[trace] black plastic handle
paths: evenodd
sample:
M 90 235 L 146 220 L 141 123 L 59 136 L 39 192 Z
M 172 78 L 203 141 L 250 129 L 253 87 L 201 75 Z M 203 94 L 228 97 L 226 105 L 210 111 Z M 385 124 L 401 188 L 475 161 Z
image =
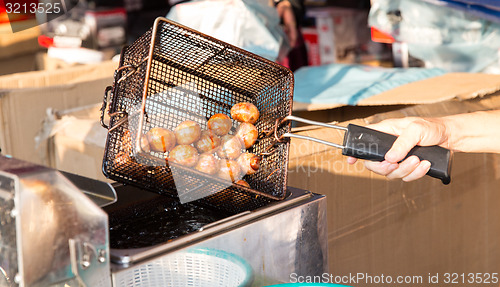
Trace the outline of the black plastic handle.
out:
M 357 125 L 349 124 L 344 138 L 342 154 L 356 158 L 374 161 L 383 161 L 386 154 L 392 146 L 397 137 L 392 135 Z M 438 146 L 416 146 L 408 153 L 407 157 L 415 155 L 421 160 L 427 160 L 431 163 L 431 167 L 427 174 L 432 177 L 440 179 L 445 184 L 449 184 L 451 180 L 450 174 L 451 168 L 452 152 L 445 148 Z

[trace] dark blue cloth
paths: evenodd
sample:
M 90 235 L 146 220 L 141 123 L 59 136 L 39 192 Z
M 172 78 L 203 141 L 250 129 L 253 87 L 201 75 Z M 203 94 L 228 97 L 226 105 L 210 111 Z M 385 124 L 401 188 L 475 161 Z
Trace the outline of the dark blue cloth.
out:
M 431 3 L 442 6 L 444 6 L 461 10 L 471 14 L 472 15 L 494 22 L 500 23 L 500 1 L 484 0 L 423 0 L 423 1 Z

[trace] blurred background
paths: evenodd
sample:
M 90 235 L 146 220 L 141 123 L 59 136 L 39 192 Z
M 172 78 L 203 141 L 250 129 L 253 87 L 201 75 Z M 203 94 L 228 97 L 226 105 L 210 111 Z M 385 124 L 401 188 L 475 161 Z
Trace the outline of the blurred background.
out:
M 98 0 L 91 1 L 81 0 L 72 2 L 66 1 L 67 12 L 38 14 L 6 13 L 5 6 L 0 5 L 0 18 L 2 37 L 0 41 L 0 75 L 29 71 L 53 69 L 75 65 L 92 63 L 109 60 L 120 52 L 122 46 L 130 44 L 152 26 L 155 18 L 161 16 L 167 16 L 172 7 L 189 1 L 158 1 L 124 0 L 120 1 Z M 295 69 L 305 65 L 317 65 L 336 62 L 349 63 L 370 63 L 388 65 L 392 64 L 391 43 L 381 43 L 372 41 L 368 24 L 370 5 L 368 0 L 345 1 L 337 0 L 310 1 L 302 1 L 303 7 L 296 13 L 299 32 L 302 36 L 288 59 L 280 59 L 282 63 Z M 14 1 L 18 3 L 30 3 L 30 1 Z M 51 1 L 38 1 L 46 4 Z M 52 3 L 62 3 L 58 0 Z
M 440 68 L 450 72 L 475 72 L 498 73 L 498 48 L 500 44 L 498 8 L 487 1 L 483 4 L 479 1 L 461 1 L 435 0 L 352 0 L 297 0 L 299 6 L 294 10 L 299 37 L 293 47 L 287 47 L 285 55 L 276 60 L 294 71 L 303 66 L 314 66 L 334 63 L 353 64 L 364 64 L 388 67 L 415 67 Z M 19 9 L 14 13 L 7 13 L 6 8 L 13 3 L 22 6 L 35 1 L 5 1 L 5 5 L 0 5 L 0 32 L 2 36 L 0 43 L 0 75 L 37 70 L 45 70 L 74 65 L 106 61 L 118 54 L 123 46 L 131 43 L 151 27 L 156 17 L 166 16 L 183 24 L 197 28 L 207 24 L 195 17 L 214 17 L 227 27 L 237 26 L 236 20 L 221 15 L 235 11 L 231 1 L 197 1 L 167 0 L 159 1 L 123 0 L 118 1 L 100 0 L 60 1 L 44 0 L 45 5 L 64 4 L 64 8 L 56 13 L 31 13 L 26 9 Z M 271 34 L 277 32 L 269 25 L 277 15 L 262 14 L 253 2 L 273 2 L 265 0 L 246 1 L 247 10 L 256 14 L 260 21 L 249 24 L 254 28 L 260 25 L 266 26 Z M 207 5 L 193 2 L 212 2 L 219 10 L 206 11 Z M 245 35 L 239 30 L 233 30 L 235 37 L 249 39 L 255 35 Z M 215 27 L 206 29 L 207 34 L 216 33 Z M 287 37 L 277 40 L 281 46 L 287 41 Z

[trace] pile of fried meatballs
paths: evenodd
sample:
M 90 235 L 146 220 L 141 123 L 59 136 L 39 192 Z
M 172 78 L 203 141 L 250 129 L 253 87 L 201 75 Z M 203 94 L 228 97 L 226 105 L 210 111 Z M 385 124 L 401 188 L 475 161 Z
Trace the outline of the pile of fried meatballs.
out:
M 144 152 L 152 151 L 168 153 L 167 160 L 183 166 L 193 168 L 201 172 L 211 175 L 216 175 L 221 178 L 247 187 L 251 186 L 241 177 L 253 174 L 259 169 L 261 157 L 246 151 L 257 142 L 259 134 L 255 125 L 260 115 L 258 108 L 254 104 L 247 102 L 242 102 L 234 105 L 230 110 L 231 118 L 226 114 L 218 113 L 211 116 L 207 123 L 205 131 L 196 121 L 187 120 L 179 124 L 173 131 L 159 127 L 151 128 L 141 139 L 141 146 Z M 230 134 L 232 123 L 232 119 L 239 122 L 239 126 L 234 134 Z

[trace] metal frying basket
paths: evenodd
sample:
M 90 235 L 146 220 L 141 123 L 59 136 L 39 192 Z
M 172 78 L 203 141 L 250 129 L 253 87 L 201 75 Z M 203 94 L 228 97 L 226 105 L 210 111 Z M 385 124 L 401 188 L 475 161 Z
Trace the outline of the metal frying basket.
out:
M 163 18 L 158 18 L 151 29 L 128 47 L 123 49 L 119 68 L 115 71 L 113 87 L 106 88 L 100 123 L 109 130 L 103 162 L 103 172 L 108 178 L 163 194 L 178 196 L 172 174 L 173 168 L 181 172 L 184 181 L 199 191 L 219 185 L 222 191 L 198 200 L 199 203 L 235 213 L 263 206 L 272 201 L 284 199 L 286 191 L 289 142 L 280 142 L 276 140 L 280 135 L 290 132 L 290 123 L 276 127 L 276 119 L 291 115 L 293 91 L 293 74 L 289 69 L 246 51 Z M 149 156 L 164 165 L 144 164 L 133 156 L 133 146 L 139 146 L 139 138 L 135 143 L 130 135 L 129 118 L 134 107 L 139 107 L 140 116 L 138 122 L 139 134 L 144 133 L 153 127 L 161 127 L 172 130 L 183 121 L 192 120 L 204 127 L 209 118 L 216 113 L 230 114 L 231 107 L 238 102 L 251 102 L 260 110 L 260 117 L 255 125 L 261 136 L 255 145 L 247 151 L 264 156 L 257 174 L 244 176 L 251 188 L 228 183 L 192 169 L 187 169 L 172 163 L 165 163 L 165 154 L 152 152 Z M 166 95 L 166 91 L 179 87 L 183 92 Z M 104 113 L 108 105 L 109 125 L 104 123 Z M 146 100 L 153 97 L 158 104 L 146 104 Z M 232 133 L 238 124 L 233 122 Z

